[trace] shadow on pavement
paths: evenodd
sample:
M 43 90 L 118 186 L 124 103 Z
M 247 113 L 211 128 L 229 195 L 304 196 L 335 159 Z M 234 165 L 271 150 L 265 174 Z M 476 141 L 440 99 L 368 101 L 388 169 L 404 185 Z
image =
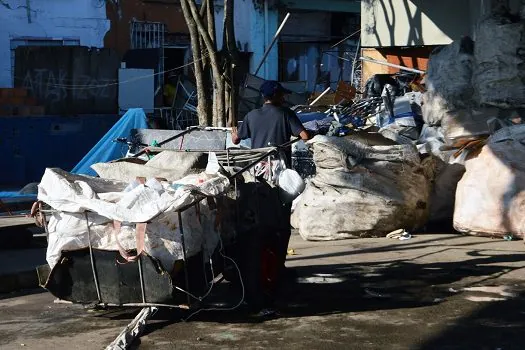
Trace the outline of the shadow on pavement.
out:
M 398 260 L 375 262 L 310 266 L 292 268 L 298 275 L 293 279 L 288 279 L 283 286 L 277 305 L 281 317 L 292 318 L 329 315 L 380 310 L 410 309 L 446 303 L 447 299 L 462 292 L 449 288 L 453 285 L 467 287 L 469 283 L 463 279 L 474 276 L 477 284 L 492 284 L 494 280 L 520 267 L 511 267 L 510 264 L 524 261 L 525 253 L 488 255 L 484 250 L 470 250 L 466 260 L 459 262 L 414 263 L 409 260 Z M 504 310 L 521 307 L 525 313 L 525 298 L 518 298 L 500 303 L 491 303 L 470 318 L 458 321 L 458 327 L 447 329 L 443 335 L 431 340 L 423 348 L 447 348 L 448 344 L 464 344 L 452 349 L 473 348 L 466 344 L 475 344 L 477 348 L 484 348 L 476 335 L 477 331 L 488 327 L 497 334 L 483 334 L 488 339 L 500 340 L 506 334 L 514 338 L 513 344 L 523 344 L 525 338 L 517 338 L 518 330 L 524 330 L 516 315 L 507 318 Z M 204 311 L 192 317 L 190 321 L 217 323 L 260 323 L 266 320 L 251 317 L 245 312 L 240 309 L 234 311 L 220 312 Z M 162 309 L 146 329 L 146 335 L 184 319 L 189 313 Z M 220 307 L 233 307 L 239 300 L 241 292 L 230 284 L 223 283 L 214 288 L 211 299 L 224 301 L 224 296 L 228 295 L 228 300 Z M 448 339 L 453 336 L 457 338 L 467 327 L 470 340 L 464 337 L 458 342 Z M 487 326 L 478 322 L 486 319 Z M 491 323 L 502 326 L 502 331 Z

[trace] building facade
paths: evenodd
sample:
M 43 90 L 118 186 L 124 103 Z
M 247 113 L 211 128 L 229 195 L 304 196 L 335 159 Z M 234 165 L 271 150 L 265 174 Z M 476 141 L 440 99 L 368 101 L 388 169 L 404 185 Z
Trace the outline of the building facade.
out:
M 428 0 L 362 0 L 361 5 L 361 44 L 364 56 L 406 66 L 412 68 L 426 70 L 429 55 L 436 46 L 449 44 L 453 41 L 465 36 L 471 36 L 475 41 L 475 29 L 479 20 L 488 13 L 493 5 L 506 1 L 514 12 L 519 10 L 522 0 L 442 0 L 438 1 Z M 397 69 L 370 63 L 363 63 L 363 81 L 374 74 L 391 74 L 397 72 Z

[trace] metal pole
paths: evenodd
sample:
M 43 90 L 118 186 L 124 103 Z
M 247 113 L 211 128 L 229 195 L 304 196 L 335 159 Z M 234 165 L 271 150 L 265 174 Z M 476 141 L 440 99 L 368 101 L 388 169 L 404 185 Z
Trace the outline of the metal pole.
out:
M 178 138 L 184 136 L 184 135 L 200 128 L 196 127 L 191 127 L 186 130 L 178 134 L 163 141 L 158 144 L 158 146 L 161 146 Z M 138 157 L 147 152 L 144 149 L 133 156 L 135 158 L 136 158 Z
M 310 104 L 309 106 L 312 106 L 316 104 L 319 100 L 331 90 L 331 87 L 329 87 L 324 91 L 311 103 Z
M 91 242 L 90 225 L 89 227 L 88 214 L 86 210 L 85 215 L 87 227 L 88 240 L 91 264 L 94 280 L 97 294 L 99 302 L 102 302 L 100 289 L 96 272 L 95 268 L 93 251 Z
M 264 0 L 264 30 L 265 28 L 264 44 L 265 48 L 268 44 L 269 40 L 268 21 L 268 0 Z M 267 65 L 264 68 L 264 77 L 266 78 L 268 75 Z
M 181 235 L 182 253 L 183 251 L 184 268 L 185 278 L 186 290 L 190 291 L 189 284 L 189 280 L 187 264 L 186 251 L 184 235 L 182 217 L 180 209 L 177 213 L 178 215 L 179 226 Z M 190 306 L 191 302 L 190 296 L 191 295 L 187 294 L 187 298 L 188 306 Z
M 368 62 L 382 65 L 390 67 L 397 68 L 401 70 L 407 71 L 420 74 L 424 74 L 427 72 L 420 70 L 406 67 L 398 65 L 383 61 L 381 61 L 366 57 L 360 57 L 360 60 Z
M 360 37 L 357 44 L 356 51 L 353 62 L 352 61 L 351 79 L 351 85 L 354 85 L 355 68 L 357 60 L 357 58 L 359 54 L 361 39 L 361 37 Z
M 266 153 L 259 157 L 251 163 L 247 165 L 240 170 L 238 171 L 234 174 L 229 176 L 229 179 L 234 179 L 245 171 L 256 165 L 258 163 L 271 155 L 276 152 L 280 149 L 288 147 L 297 142 L 301 140 L 299 137 L 283 144 L 272 149 Z
M 142 302 L 145 303 L 146 303 L 145 286 L 143 275 L 142 260 L 142 256 L 139 256 L 138 261 L 138 265 L 140 282 L 142 295 Z
M 260 63 L 255 71 L 254 75 L 257 76 L 258 73 L 270 52 L 273 47 L 286 23 L 290 16 L 290 13 L 287 13 L 279 28 L 277 30 L 272 40 L 272 41 L 266 50 Z
M 360 32 L 362 30 L 360 29 L 346 37 L 337 43 L 332 46 L 331 45 L 331 49 L 335 48 L 336 47 L 342 43 L 346 41 L 356 34 Z

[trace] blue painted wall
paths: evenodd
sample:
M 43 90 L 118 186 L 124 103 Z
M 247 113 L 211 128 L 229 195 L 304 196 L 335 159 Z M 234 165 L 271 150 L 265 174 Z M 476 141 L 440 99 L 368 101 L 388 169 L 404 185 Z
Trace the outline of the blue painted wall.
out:
M 46 167 L 57 167 L 70 171 L 114 124 L 118 119 L 118 115 L 83 115 L 68 117 L 61 116 L 9 117 L 0 117 L 0 153 L 1 157 L 0 174 L 0 186 L 5 187 L 23 186 L 31 182 L 38 182 L 41 178 Z

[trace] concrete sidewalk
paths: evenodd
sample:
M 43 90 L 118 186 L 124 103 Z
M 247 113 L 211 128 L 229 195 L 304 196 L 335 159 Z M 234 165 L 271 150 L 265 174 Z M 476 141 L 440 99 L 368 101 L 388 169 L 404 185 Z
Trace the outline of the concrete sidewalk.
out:
M 263 322 L 234 311 L 201 312 L 185 323 L 180 320 L 189 314 L 170 310 L 161 310 L 148 324 L 145 335 L 134 346 L 143 349 L 175 349 L 179 348 L 226 349 L 238 348 L 249 349 L 270 348 L 305 349 L 525 349 L 525 248 L 522 241 L 505 241 L 455 235 L 421 235 L 404 242 L 384 238 L 351 240 L 332 242 L 306 242 L 293 235 L 290 246 L 297 254 L 289 257 L 287 265 L 298 273 L 297 279 L 289 282 L 279 303 L 280 318 Z M 0 301 L 0 349 L 19 349 L 21 344 L 30 349 L 68 348 L 73 349 L 98 349 L 106 347 L 135 314 L 130 311 L 88 312 L 78 305 L 54 304 L 52 296 L 45 292 L 15 297 L 9 296 Z M 211 294 L 216 295 L 229 294 L 235 303 L 241 296 L 236 290 L 229 290 L 227 284 L 220 284 Z
M 47 263 L 45 258 L 46 252 L 46 248 L 34 248 L 30 249 L 6 250 L 0 250 L 0 293 L 6 293 L 25 289 L 38 287 L 38 278 L 36 270 L 36 267 Z
M 0 218 L 0 242 L 2 242 L 0 252 L 0 293 L 6 293 L 29 288 L 34 288 L 38 287 L 38 279 L 35 267 L 46 263 L 45 257 L 46 251 L 45 247 L 46 243 L 44 237 L 39 237 L 35 240 L 34 236 L 41 236 L 43 229 L 36 227 L 34 219 L 23 216 L 6 216 Z

